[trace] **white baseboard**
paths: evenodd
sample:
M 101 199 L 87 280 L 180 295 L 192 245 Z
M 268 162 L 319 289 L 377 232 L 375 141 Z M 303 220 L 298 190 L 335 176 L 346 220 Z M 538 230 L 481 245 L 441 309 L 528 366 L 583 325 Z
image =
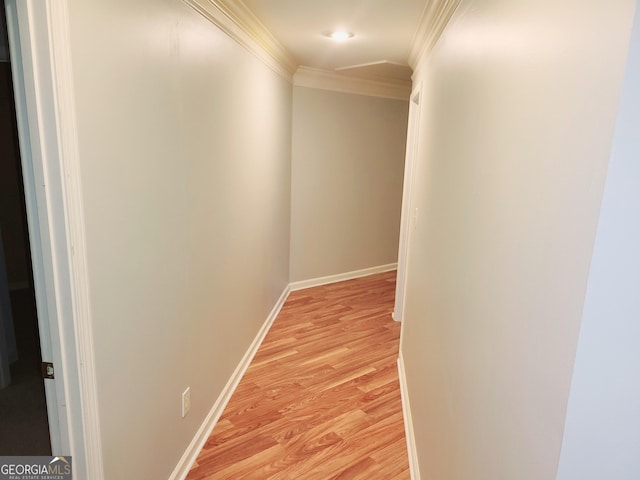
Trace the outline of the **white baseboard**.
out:
M 418 459 L 410 407 L 408 391 L 406 380 L 406 375 L 402 353 L 400 352 L 397 364 L 401 395 L 406 438 L 411 480 L 421 480 L 420 476 Z
M 388 272 L 397 268 L 397 263 L 390 264 L 384 265 L 334 275 L 290 283 L 290 290 L 295 291 L 318 286 L 344 281 L 384 272 Z
M 216 424 L 250 364 L 260 346 L 278 315 L 288 296 L 291 291 L 290 286 L 287 286 L 275 305 L 245 354 L 214 404 L 169 478 L 169 480 L 184 480 L 212 432 Z

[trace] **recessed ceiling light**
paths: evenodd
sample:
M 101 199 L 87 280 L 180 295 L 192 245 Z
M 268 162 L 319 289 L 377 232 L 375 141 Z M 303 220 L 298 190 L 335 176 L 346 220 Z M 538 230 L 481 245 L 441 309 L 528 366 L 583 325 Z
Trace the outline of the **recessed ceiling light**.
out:
M 334 40 L 339 42 L 344 41 L 353 37 L 354 35 L 353 33 L 345 31 L 333 31 L 325 34 L 325 35 Z

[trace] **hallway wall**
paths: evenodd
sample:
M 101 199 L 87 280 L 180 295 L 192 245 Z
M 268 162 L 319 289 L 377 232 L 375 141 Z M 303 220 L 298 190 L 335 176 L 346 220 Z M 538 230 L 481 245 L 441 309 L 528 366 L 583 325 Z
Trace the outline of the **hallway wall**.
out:
M 422 478 L 455 480 L 484 479 L 552 480 L 556 477 L 577 341 L 598 218 L 611 147 L 634 8 L 633 0 L 600 1 L 502 0 L 464 0 L 433 52 L 422 62 L 416 85 L 421 87 L 422 119 L 416 179 L 417 222 L 411 241 L 402 347 Z
M 90 287 L 105 475 L 108 480 L 168 478 L 288 282 L 292 85 L 182 2 L 173 0 L 69 0 L 70 22 Z M 181 392 L 191 386 L 191 412 L 181 419 Z
M 640 285 L 640 168 L 640 44 L 640 2 L 636 1 L 636 15 L 612 154 L 610 161 L 586 297 L 568 407 L 558 480 L 599 480 L 605 478 L 620 480 L 634 480 L 640 478 L 640 456 L 637 449 L 640 444 L 640 416 L 637 409 L 640 403 L 640 301 L 637 290 Z
M 293 100 L 292 192 L 291 215 L 291 255 L 290 274 L 292 282 L 313 279 L 397 262 L 408 109 L 407 101 L 295 86 Z

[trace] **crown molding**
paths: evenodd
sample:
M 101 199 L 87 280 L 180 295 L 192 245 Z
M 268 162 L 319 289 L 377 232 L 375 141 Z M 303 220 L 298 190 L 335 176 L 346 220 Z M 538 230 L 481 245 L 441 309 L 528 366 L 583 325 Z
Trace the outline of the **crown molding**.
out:
M 334 71 L 304 66 L 300 66 L 294 76 L 293 81 L 294 85 L 298 86 L 355 94 L 401 100 L 409 100 L 411 92 L 411 82 L 400 80 L 390 80 L 386 79 L 382 80 L 359 78 L 337 73 Z
M 241 0 L 183 0 L 183 2 L 199 13 L 229 36 L 256 56 L 269 67 L 290 82 L 294 81 L 293 76 L 298 67 L 298 63 L 291 53 L 279 42 Z
M 409 58 L 409 64 L 416 72 L 421 61 L 434 47 L 457 8 L 462 0 L 432 0 L 427 3 L 416 32 L 413 38 L 410 49 Z

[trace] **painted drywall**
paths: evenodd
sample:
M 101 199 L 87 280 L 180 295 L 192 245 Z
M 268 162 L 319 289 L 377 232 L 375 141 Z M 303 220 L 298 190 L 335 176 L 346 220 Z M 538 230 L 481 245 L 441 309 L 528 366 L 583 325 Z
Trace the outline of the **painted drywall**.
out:
M 93 324 L 105 478 L 112 480 L 168 478 L 288 282 L 292 86 L 181 1 L 69 0 L 70 26 L 88 259 L 91 316 Z M 181 392 L 191 386 L 191 412 L 181 419 Z
M 612 156 L 609 167 L 587 291 L 575 364 L 558 476 L 559 480 L 598 480 L 602 479 L 633 480 L 640 478 L 640 416 L 637 409 L 640 404 L 640 303 L 638 292 L 640 285 L 640 170 L 640 90 L 640 17 L 637 10 L 617 125 Z
M 423 60 L 415 85 L 421 89 L 421 124 L 416 180 L 417 225 L 412 233 L 402 347 L 422 480 L 550 480 L 556 477 L 582 309 L 618 106 L 634 8 L 634 0 L 599 1 L 503 0 L 464 0 L 432 54 Z
M 404 101 L 295 86 L 293 98 L 293 129 L 292 160 L 291 249 L 290 272 L 291 281 L 300 281 L 348 272 L 393 263 L 397 260 L 408 108 L 408 102 Z

